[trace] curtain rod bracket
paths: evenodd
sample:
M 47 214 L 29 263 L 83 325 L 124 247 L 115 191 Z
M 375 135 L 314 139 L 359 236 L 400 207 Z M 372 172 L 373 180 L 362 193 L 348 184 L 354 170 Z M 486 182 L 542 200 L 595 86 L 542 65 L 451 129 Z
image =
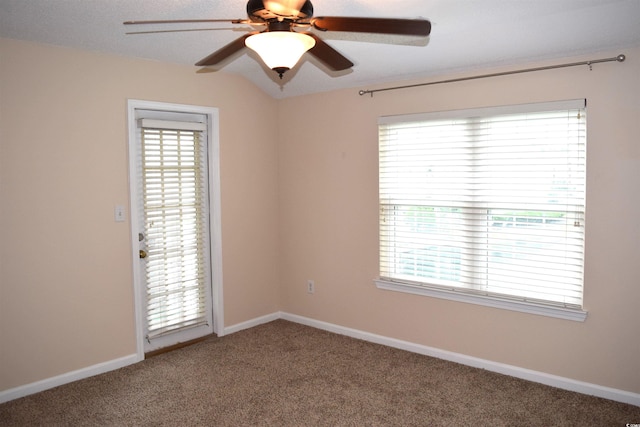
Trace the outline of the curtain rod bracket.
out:
M 618 62 L 624 62 L 626 58 L 625 54 L 620 54 L 615 57 L 571 63 L 524 69 L 488 74 L 466 77 L 423 83 L 409 85 L 367 90 L 361 90 L 357 93 L 361 96 L 368 93 L 372 97 L 375 92 L 385 91 L 409 88 L 446 83 L 450 83 L 477 79 L 517 74 L 528 72 L 539 71 L 583 65 L 587 65 L 591 72 L 593 64 L 597 63 L 617 61 Z

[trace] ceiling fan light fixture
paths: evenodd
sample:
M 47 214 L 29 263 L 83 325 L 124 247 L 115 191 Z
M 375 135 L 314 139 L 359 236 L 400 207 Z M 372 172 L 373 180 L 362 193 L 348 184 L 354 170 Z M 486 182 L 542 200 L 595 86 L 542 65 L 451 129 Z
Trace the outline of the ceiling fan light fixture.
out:
M 315 46 L 315 39 L 306 34 L 289 31 L 269 31 L 250 36 L 245 41 L 246 46 L 255 51 L 261 58 L 267 66 L 277 72 L 281 79 L 284 72 L 294 67 L 304 53 Z

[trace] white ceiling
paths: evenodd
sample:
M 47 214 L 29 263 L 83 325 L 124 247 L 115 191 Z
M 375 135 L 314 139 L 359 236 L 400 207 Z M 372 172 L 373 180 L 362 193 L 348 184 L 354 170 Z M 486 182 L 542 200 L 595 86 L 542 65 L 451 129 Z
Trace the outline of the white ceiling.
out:
M 348 16 L 410 18 L 422 17 L 431 20 L 432 32 L 428 39 L 329 32 L 318 35 L 356 64 L 350 71 L 338 73 L 331 72 L 308 55 L 280 81 L 273 71 L 267 69 L 248 48 L 215 71 L 240 74 L 274 97 L 279 98 L 420 77 L 428 77 L 499 66 L 517 66 L 535 61 L 569 57 L 615 49 L 640 46 L 640 0 L 313 0 L 314 16 Z M 125 27 L 122 23 L 127 20 L 229 18 L 246 18 L 246 0 L 0 0 L 0 37 L 33 41 L 121 55 L 182 64 L 193 64 L 243 34 L 250 27 L 223 23 L 202 25 Z M 126 35 L 126 31 L 169 29 L 179 28 L 214 28 L 206 31 Z M 201 69 L 194 66 L 194 73 Z

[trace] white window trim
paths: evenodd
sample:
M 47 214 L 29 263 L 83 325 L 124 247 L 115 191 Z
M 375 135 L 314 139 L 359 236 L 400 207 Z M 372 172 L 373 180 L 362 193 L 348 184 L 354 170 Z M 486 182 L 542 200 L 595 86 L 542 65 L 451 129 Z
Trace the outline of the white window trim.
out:
M 535 303 L 515 300 L 485 295 L 473 295 L 466 289 L 457 290 L 453 289 L 440 289 L 423 284 L 419 285 L 413 285 L 408 283 L 391 281 L 380 279 L 375 279 L 374 282 L 378 289 L 395 291 L 461 302 L 514 311 L 575 321 L 585 322 L 588 312 L 583 310 Z
M 468 288 L 446 288 L 426 283 L 413 284 L 407 281 L 398 281 L 378 278 L 373 281 L 378 289 L 394 291 L 490 307 L 581 322 L 586 320 L 588 313 L 584 308 L 572 308 L 550 303 L 541 303 L 502 296 L 487 295 L 479 293 L 475 294 L 473 290 Z M 497 114 L 504 113 L 517 113 L 557 108 L 582 108 L 586 106 L 586 99 L 575 99 L 577 100 L 556 101 L 533 104 L 514 105 L 483 108 L 478 110 Z M 409 121 L 416 121 L 443 118 L 455 118 L 470 117 L 472 109 L 423 113 L 394 116 L 383 116 L 378 119 L 378 124 L 385 124 Z

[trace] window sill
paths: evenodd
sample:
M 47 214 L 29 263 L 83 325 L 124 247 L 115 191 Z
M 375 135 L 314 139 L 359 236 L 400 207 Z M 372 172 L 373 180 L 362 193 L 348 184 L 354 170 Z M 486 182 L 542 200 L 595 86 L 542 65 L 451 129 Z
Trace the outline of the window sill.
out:
M 538 304 L 533 302 L 513 300 L 510 299 L 484 295 L 475 295 L 461 291 L 421 286 L 407 283 L 376 279 L 374 282 L 378 289 L 396 291 L 432 297 L 473 304 L 551 317 L 581 322 L 585 321 L 587 316 L 587 312 L 583 310 L 550 305 Z

